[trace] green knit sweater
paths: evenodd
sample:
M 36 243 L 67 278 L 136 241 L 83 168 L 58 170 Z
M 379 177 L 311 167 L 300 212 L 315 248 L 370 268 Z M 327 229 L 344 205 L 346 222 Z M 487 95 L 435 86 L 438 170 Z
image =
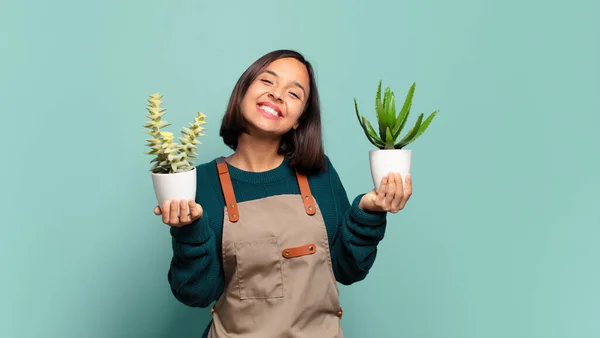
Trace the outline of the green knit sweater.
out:
M 196 201 L 203 207 L 204 213 L 200 220 L 184 227 L 171 227 L 173 255 L 168 275 L 168 280 L 175 298 L 189 306 L 205 308 L 218 299 L 224 289 L 221 255 L 221 246 L 225 201 L 221 188 L 215 160 L 197 166 L 197 192 Z M 320 174 L 308 177 L 310 189 L 321 210 L 328 234 L 334 275 L 339 283 L 347 285 L 364 279 L 375 260 L 378 244 L 383 238 L 386 225 L 386 213 L 372 213 L 363 211 L 357 207 L 362 194 L 353 199 L 351 204 L 336 171 L 327 156 L 327 170 Z M 289 167 L 287 158 L 279 167 L 265 172 L 256 173 L 243 171 L 228 164 L 229 171 L 237 201 L 241 202 L 281 194 L 300 194 L 299 188 L 294 171 Z

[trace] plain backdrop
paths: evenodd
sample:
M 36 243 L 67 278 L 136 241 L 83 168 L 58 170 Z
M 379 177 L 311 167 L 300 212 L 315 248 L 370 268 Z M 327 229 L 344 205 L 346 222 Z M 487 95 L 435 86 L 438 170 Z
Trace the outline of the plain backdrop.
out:
M 375 265 L 365 281 L 340 289 L 344 311 L 343 326 L 346 337 L 455 338 L 587 338 L 600 336 L 599 202 L 600 44 L 599 2 L 580 0 L 569 2 L 456 0 L 390 1 L 150 1 L 4 1 L 0 13 L 0 66 L 1 134 L 0 338 L 198 338 L 210 319 L 209 310 L 185 307 L 172 297 L 166 277 L 171 257 L 169 230 L 152 212 L 155 205 L 144 133 L 146 97 L 155 92 L 162 93 L 171 131 L 178 132 L 199 110 L 207 114 L 207 131 L 199 151 L 200 163 L 230 153 L 218 136 L 219 123 L 236 80 L 255 59 L 272 49 L 289 48 L 302 52 L 314 64 L 322 100 L 326 148 L 351 198 L 372 188 L 367 154 L 372 149 L 355 118 L 353 100 L 356 96 L 362 113 L 374 122 L 374 96 L 379 79 L 392 88 L 401 102 L 413 81 L 417 83 L 410 123 L 416 121 L 417 114 L 441 110 L 427 132 L 412 144 L 414 193 L 406 209 L 391 217 Z

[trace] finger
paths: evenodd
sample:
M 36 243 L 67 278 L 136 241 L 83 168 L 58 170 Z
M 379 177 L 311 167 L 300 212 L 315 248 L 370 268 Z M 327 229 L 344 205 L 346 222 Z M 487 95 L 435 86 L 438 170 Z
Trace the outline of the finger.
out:
M 391 172 L 389 173 L 388 174 L 388 182 L 385 199 L 384 204 L 384 210 L 386 211 L 390 211 L 395 194 L 396 188 L 395 178 L 393 173 Z
M 396 173 L 394 178 L 395 182 L 396 190 L 395 188 L 395 193 L 391 208 L 391 212 L 393 213 L 397 213 L 400 209 L 401 204 L 404 196 L 403 187 L 402 177 L 400 173 Z
M 158 206 L 156 206 L 154 210 L 155 215 L 160 215 L 162 213 L 160 207 Z
M 190 223 L 190 215 L 187 210 L 188 202 L 188 201 L 184 199 L 179 202 L 180 218 L 180 222 L 183 224 L 187 224 L 189 221 Z
M 179 207 L 179 201 L 172 201 L 170 207 L 170 213 L 169 224 L 172 225 L 178 225 L 179 221 L 178 209 Z
M 385 197 L 387 188 L 388 178 L 387 176 L 384 176 L 381 181 L 378 193 L 377 194 L 375 201 L 375 205 L 380 208 L 384 208 L 383 207 L 385 201 Z
M 201 217 L 201 213 L 202 209 L 200 205 L 196 203 L 195 202 L 194 200 L 190 200 L 189 203 L 189 207 L 191 211 L 191 219 L 194 220 L 195 220 Z
M 189 200 L 188 203 L 188 207 L 190 211 L 190 216 L 191 220 L 195 220 L 195 219 L 198 215 L 199 209 L 198 211 L 197 204 L 194 200 Z
M 166 201 L 164 201 L 162 207 L 162 219 L 163 223 L 167 224 L 169 223 L 170 207 L 170 201 L 168 200 Z
M 196 208 L 198 211 L 198 217 L 200 220 L 203 216 L 203 208 L 200 204 L 196 204 Z
M 403 196 L 404 194 L 402 201 L 400 205 L 400 209 L 403 209 L 408 201 L 408 200 L 412 194 L 412 179 L 410 174 L 407 174 L 405 179 L 405 183 L 406 183 L 403 190 Z

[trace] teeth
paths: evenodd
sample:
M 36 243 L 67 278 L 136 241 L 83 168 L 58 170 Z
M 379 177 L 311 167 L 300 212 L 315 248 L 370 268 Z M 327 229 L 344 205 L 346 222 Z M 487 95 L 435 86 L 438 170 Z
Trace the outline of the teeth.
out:
M 274 116 L 279 116 L 279 114 L 275 110 L 270 107 L 266 106 L 260 106 L 260 110 L 261 109 L 266 112 Z

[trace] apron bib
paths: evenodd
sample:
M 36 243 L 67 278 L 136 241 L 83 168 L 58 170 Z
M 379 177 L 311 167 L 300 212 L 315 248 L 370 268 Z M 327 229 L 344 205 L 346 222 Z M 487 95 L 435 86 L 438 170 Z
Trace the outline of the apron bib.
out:
M 217 166 L 225 201 L 222 247 L 222 256 L 225 281 L 225 290 L 212 309 L 213 320 L 208 334 L 208 338 L 237 337 L 257 338 L 282 337 L 302 337 L 343 338 L 340 322 L 342 315 L 337 284 L 333 273 L 326 229 L 319 207 L 311 194 L 306 176 L 296 173 L 301 195 L 294 194 L 273 196 L 237 204 L 226 162 L 222 157 L 217 159 Z

